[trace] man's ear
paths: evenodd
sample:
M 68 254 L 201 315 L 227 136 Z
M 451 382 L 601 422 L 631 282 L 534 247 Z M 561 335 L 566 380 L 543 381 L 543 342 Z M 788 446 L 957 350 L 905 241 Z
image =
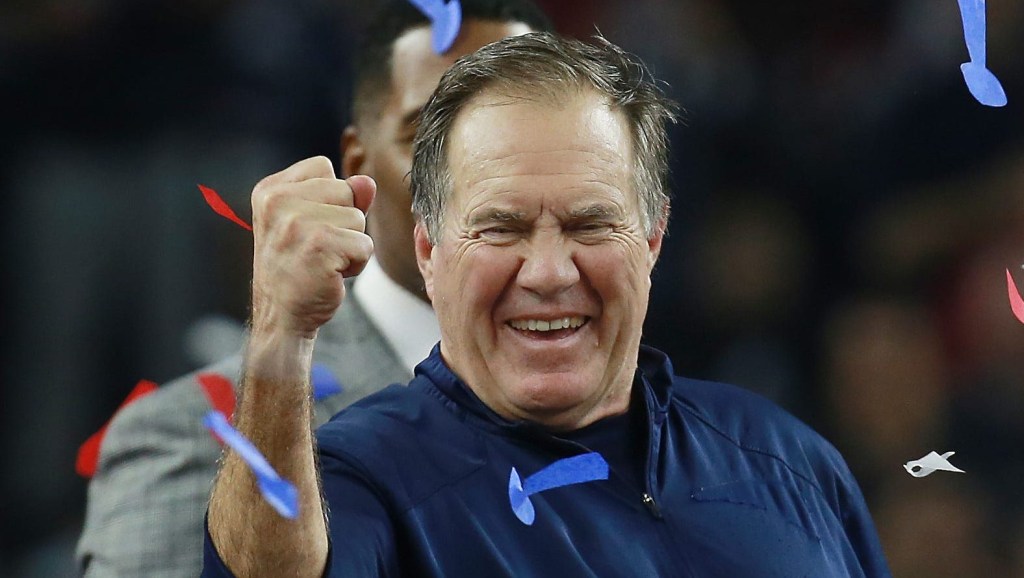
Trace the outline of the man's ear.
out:
M 663 216 L 658 221 L 655 226 L 652 236 L 647 240 L 649 249 L 649 272 L 652 271 L 660 255 L 667 226 L 667 217 Z
M 430 241 L 427 232 L 426 225 L 418 218 L 414 230 L 414 246 L 418 267 L 425 284 L 425 289 L 429 299 L 433 302 L 433 246 Z
M 358 174 L 366 174 L 373 171 L 370 167 L 366 167 L 366 147 L 361 136 L 358 128 L 353 125 L 349 125 L 343 131 L 340 144 L 341 157 L 342 161 L 341 166 L 342 177 L 347 178 L 350 176 Z

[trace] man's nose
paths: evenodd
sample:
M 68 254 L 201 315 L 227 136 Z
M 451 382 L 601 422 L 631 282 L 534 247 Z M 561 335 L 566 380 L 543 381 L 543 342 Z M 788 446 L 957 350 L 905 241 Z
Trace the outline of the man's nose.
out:
M 517 279 L 520 286 L 540 296 L 554 296 L 574 286 L 580 279 L 580 272 L 574 260 L 574 256 L 569 243 L 559 236 L 535 235 L 527 246 Z

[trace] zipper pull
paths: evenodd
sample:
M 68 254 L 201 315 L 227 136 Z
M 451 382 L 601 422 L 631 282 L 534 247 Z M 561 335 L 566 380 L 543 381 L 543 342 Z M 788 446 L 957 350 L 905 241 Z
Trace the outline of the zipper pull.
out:
M 662 517 L 660 509 L 652 496 L 645 492 L 642 496 L 642 500 L 644 504 L 647 508 L 656 518 L 661 519 Z

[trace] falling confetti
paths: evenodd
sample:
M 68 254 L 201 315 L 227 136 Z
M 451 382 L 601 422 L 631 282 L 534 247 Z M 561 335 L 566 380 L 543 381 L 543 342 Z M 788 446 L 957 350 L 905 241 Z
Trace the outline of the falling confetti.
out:
M 81 477 L 90 478 L 94 476 L 98 462 L 102 443 L 108 428 L 113 419 L 113 415 L 100 429 L 86 440 L 79 448 L 76 461 L 76 471 Z M 140 380 L 120 405 L 114 415 L 132 403 L 158 389 L 158 385 L 152 381 Z
M 1001 107 L 1007 104 L 1006 94 L 998 79 L 986 66 L 986 0 L 958 0 L 970 61 L 961 65 L 961 71 L 971 94 L 983 105 L 994 107 Z
M 460 0 L 451 0 L 447 3 L 443 0 L 409 0 L 413 5 L 426 15 L 432 24 L 432 48 L 438 54 L 443 54 L 449 50 L 457 37 L 460 29 L 462 14 Z
M 228 420 L 232 419 L 234 409 L 236 402 L 233 382 L 223 375 L 212 373 L 198 374 L 197 379 L 212 408 L 224 414 Z
M 1008 269 L 1006 271 L 1008 292 L 1011 309 L 1018 320 L 1022 323 L 1024 323 L 1024 302 Z
M 915 477 L 925 477 L 938 470 L 961 473 L 965 473 L 964 471 L 952 465 L 947 459 L 956 453 L 952 451 L 940 455 L 933 451 L 920 459 L 908 462 L 903 466 L 909 474 Z
M 219 439 L 238 454 L 256 476 L 259 489 L 265 500 L 282 516 L 289 519 L 295 519 L 298 514 L 298 492 L 292 484 L 280 477 L 259 451 L 244 435 L 229 424 L 226 417 L 221 412 L 214 410 L 207 413 L 202 423 Z
M 216 191 L 199 183 L 198 187 L 202 193 L 208 205 L 218 214 L 234 222 L 247 230 L 252 231 L 252 226 L 247 223 L 236 214 L 219 195 Z
M 599 453 L 593 452 L 559 460 L 542 469 L 524 480 L 521 480 L 516 468 L 511 468 L 508 490 L 510 505 L 517 518 L 526 525 L 532 525 L 535 518 L 535 510 L 529 496 L 540 492 L 569 485 L 607 479 L 609 474 L 608 464 Z
M 341 384 L 326 365 L 318 363 L 313 363 L 311 374 L 312 392 L 313 400 L 318 401 L 342 392 L 343 388 Z

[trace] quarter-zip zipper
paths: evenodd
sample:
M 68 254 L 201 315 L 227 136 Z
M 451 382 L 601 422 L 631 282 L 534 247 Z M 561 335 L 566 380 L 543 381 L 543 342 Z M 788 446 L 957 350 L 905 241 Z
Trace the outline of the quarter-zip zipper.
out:
M 662 515 L 659 507 L 653 497 L 648 493 L 644 493 L 642 496 L 642 500 L 644 504 L 647 508 L 656 518 L 661 519 Z
M 645 488 L 642 498 L 643 504 L 656 519 L 663 519 L 661 511 L 653 496 L 653 475 L 652 470 L 656 457 L 654 453 L 654 439 L 656 426 L 655 421 L 655 411 L 651 410 L 655 404 L 645 380 L 641 376 L 639 383 L 643 393 L 641 397 L 644 403 L 646 450 L 646 456 L 644 461 L 643 476 L 642 480 Z

